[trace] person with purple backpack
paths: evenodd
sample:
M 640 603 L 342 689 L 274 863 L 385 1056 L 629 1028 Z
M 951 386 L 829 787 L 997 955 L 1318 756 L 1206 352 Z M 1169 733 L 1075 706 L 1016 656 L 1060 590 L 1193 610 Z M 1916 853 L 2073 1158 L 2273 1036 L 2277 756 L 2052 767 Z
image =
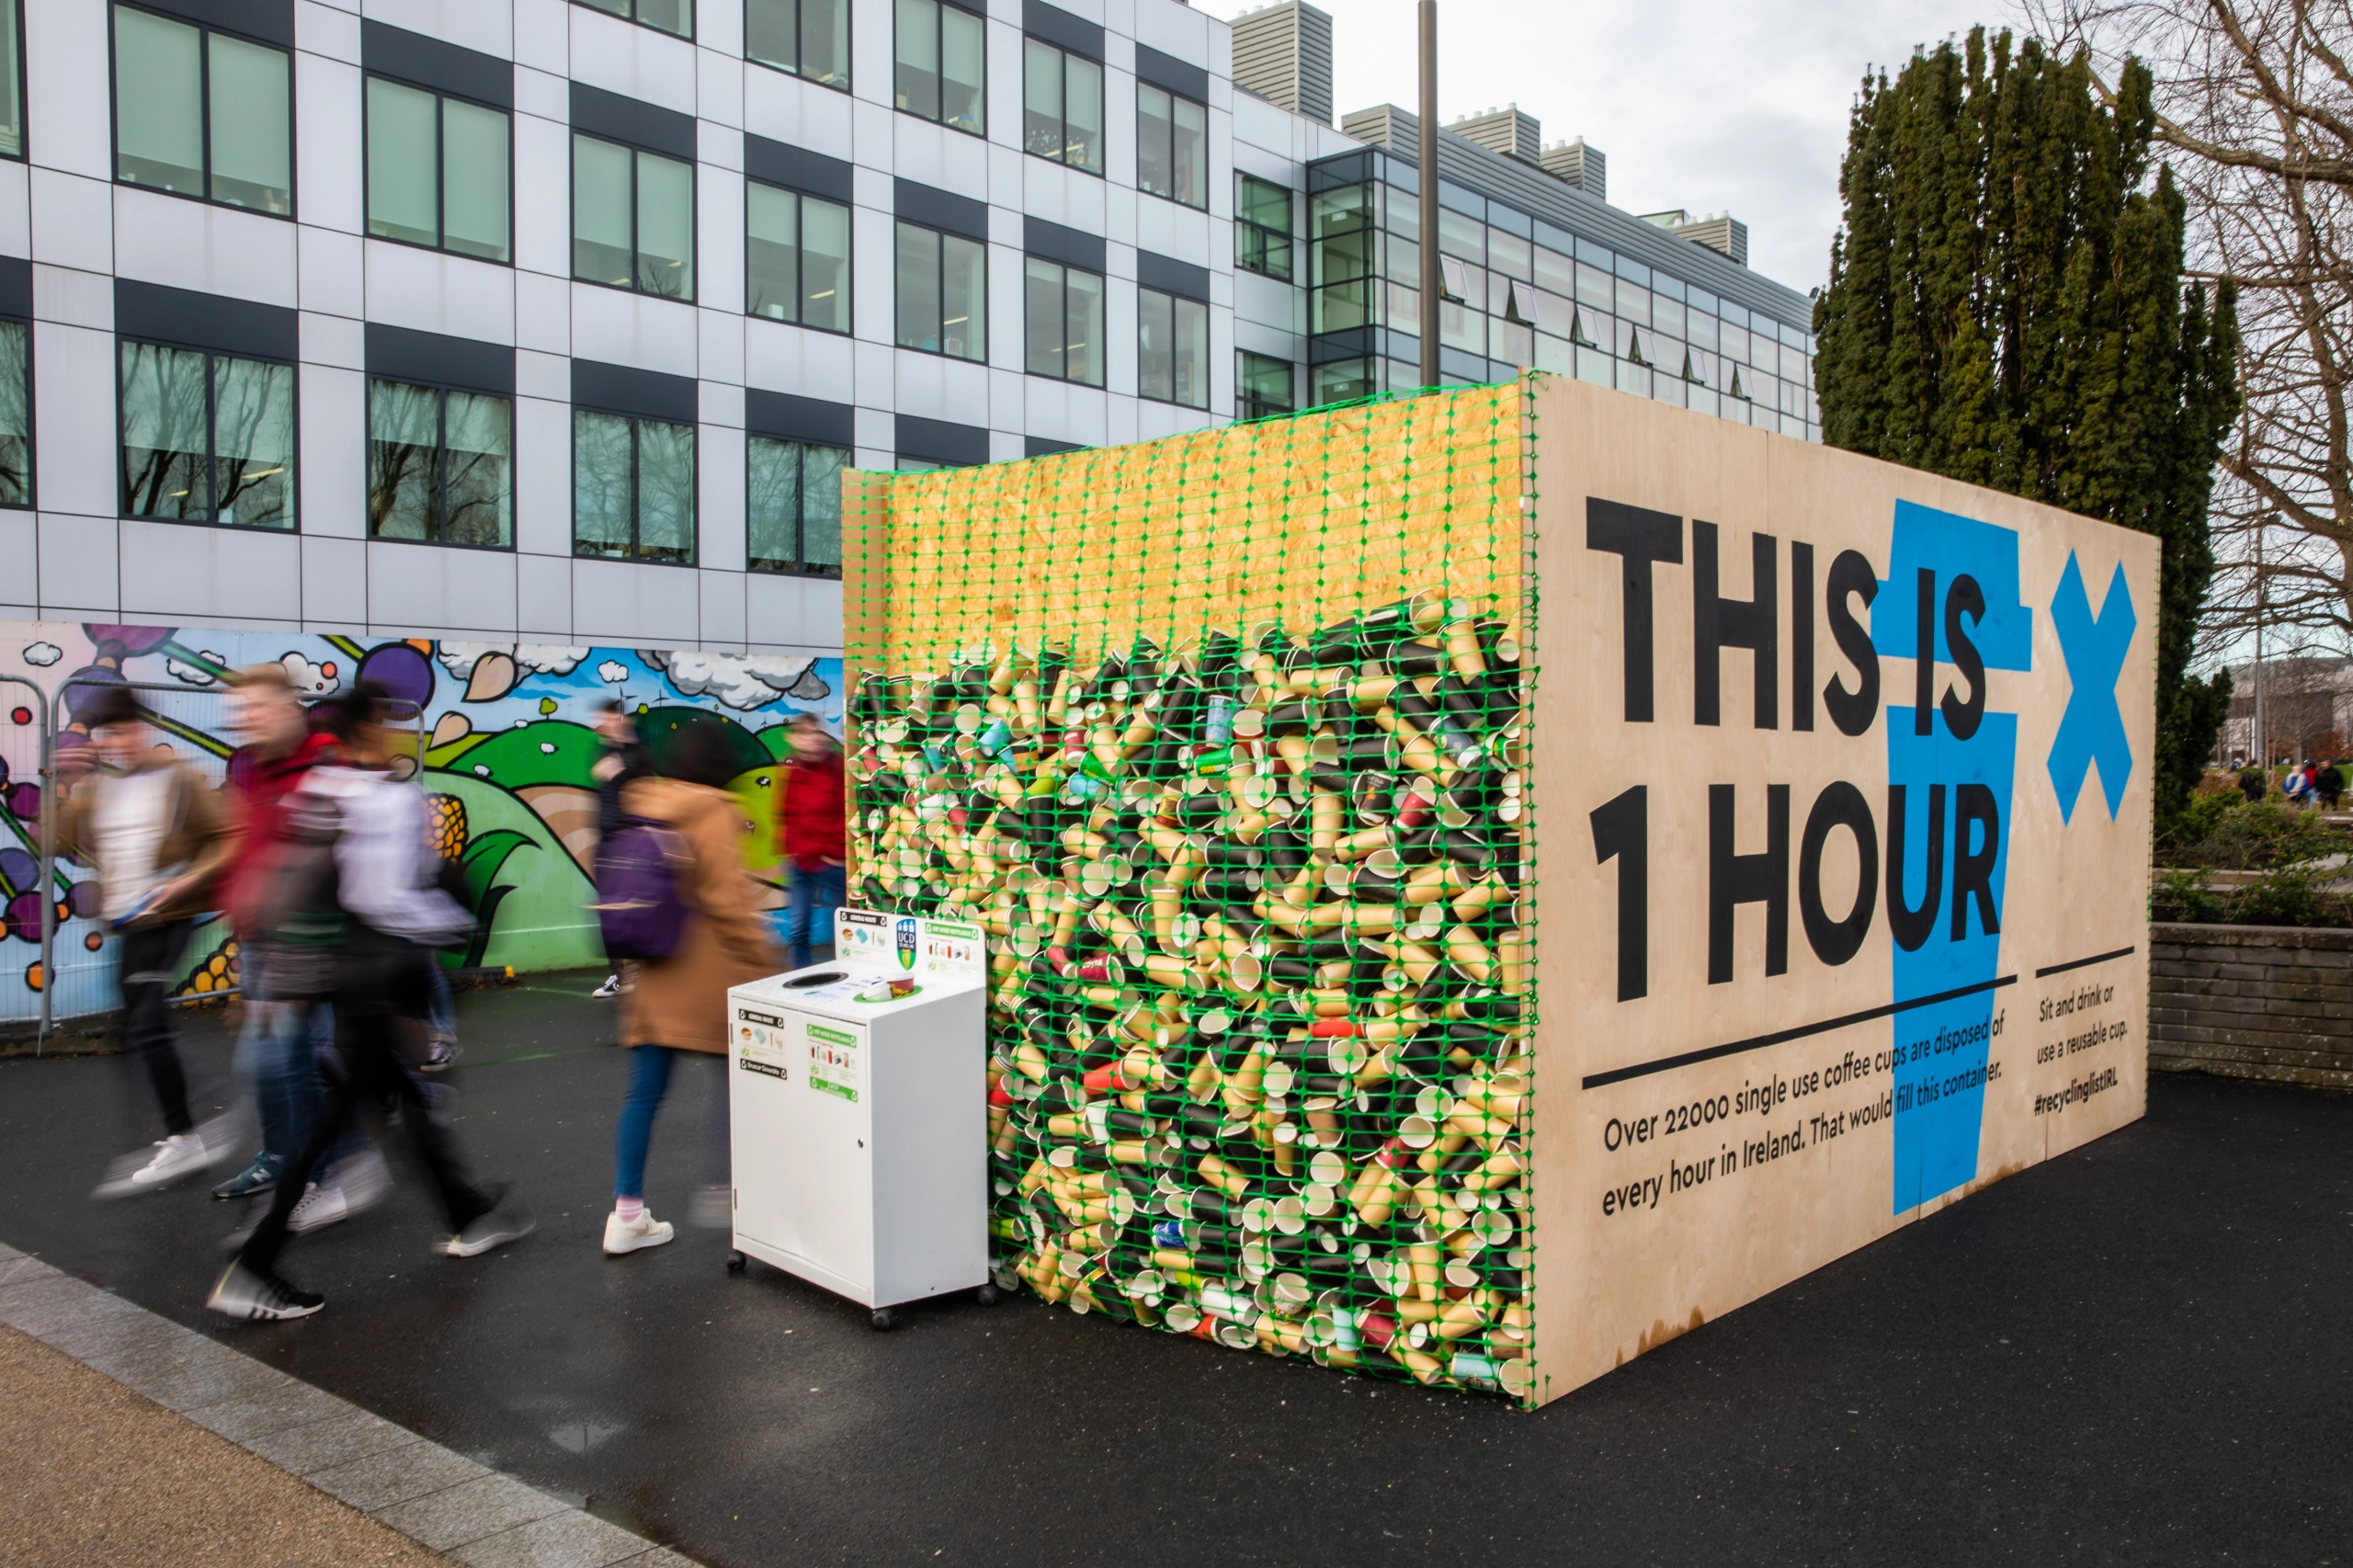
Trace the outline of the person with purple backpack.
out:
M 644 1176 L 654 1120 L 680 1060 L 709 1056 L 722 1070 L 716 1100 L 719 1122 L 710 1153 L 721 1172 L 726 1160 L 726 993 L 732 987 L 778 971 L 781 966 L 758 908 L 760 887 L 744 868 L 744 844 L 752 825 L 728 787 L 737 769 L 720 721 L 699 715 L 684 722 L 654 747 L 657 777 L 631 781 L 620 792 L 621 819 L 598 852 L 598 915 L 612 958 L 636 960 L 634 984 L 621 993 L 620 1043 L 631 1053 L 629 1086 L 616 1130 L 615 1205 L 605 1228 L 604 1251 L 618 1256 L 673 1240 L 674 1227 L 654 1218 L 644 1202 Z M 724 1201 L 724 1177 L 706 1193 Z

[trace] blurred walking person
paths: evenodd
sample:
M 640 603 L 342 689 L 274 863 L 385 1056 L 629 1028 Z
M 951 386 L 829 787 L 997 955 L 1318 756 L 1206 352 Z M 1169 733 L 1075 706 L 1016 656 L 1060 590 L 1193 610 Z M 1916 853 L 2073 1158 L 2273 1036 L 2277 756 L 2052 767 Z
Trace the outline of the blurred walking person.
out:
M 616 1256 L 673 1240 L 674 1228 L 647 1210 L 644 1180 L 653 1124 L 680 1061 L 705 1058 L 718 1070 L 717 1121 L 705 1153 L 713 1179 L 696 1206 L 699 1221 L 722 1218 L 726 1185 L 725 1001 L 729 988 L 777 971 L 777 958 L 757 908 L 760 889 L 743 866 L 743 848 L 751 825 L 728 787 L 735 771 L 731 749 L 717 720 L 698 716 L 671 734 L 656 777 L 628 783 L 621 791 L 622 822 L 599 849 L 599 895 L 637 923 L 635 930 L 663 932 L 649 943 L 615 943 L 618 915 L 606 915 L 608 946 L 640 946 L 632 985 L 621 993 L 621 1042 L 631 1054 L 629 1088 L 616 1131 L 615 1207 L 605 1226 L 604 1250 Z M 646 949 L 667 943 L 665 954 Z
M 434 1184 L 447 1226 L 438 1252 L 470 1257 L 529 1233 L 532 1220 L 468 1179 L 444 1120 L 429 1108 L 403 1039 L 423 1029 L 428 1005 L 430 949 L 467 934 L 473 917 L 435 885 L 421 790 L 390 777 L 385 694 L 367 681 L 330 707 L 329 722 L 347 754 L 314 768 L 285 802 L 284 847 L 268 888 L 256 890 L 252 914 L 273 933 L 274 994 L 291 1001 L 331 997 L 338 1028 L 321 1114 L 278 1182 L 270 1209 L 217 1283 L 207 1305 L 230 1316 L 256 1320 L 301 1317 L 318 1311 L 325 1300 L 282 1278 L 277 1267 L 300 1196 L 353 1112 L 394 1105 L 412 1155 Z
M 168 1000 L 169 986 L 199 915 L 204 913 L 229 851 L 219 800 L 203 777 L 159 745 L 131 690 L 119 687 L 105 688 L 82 711 L 101 771 L 84 776 L 63 799 L 57 848 L 97 869 L 101 917 L 120 937 L 119 976 L 127 1045 L 143 1066 L 162 1114 L 165 1136 L 147 1153 L 119 1160 L 96 1196 L 111 1197 L 156 1190 L 217 1162 L 226 1150 L 208 1148 L 192 1118 Z
M 632 718 L 620 700 L 608 699 L 600 710 L 597 726 L 603 750 L 591 770 L 598 785 L 598 843 L 603 843 L 617 830 L 623 815 L 620 803 L 622 790 L 635 780 L 652 776 L 654 771 L 645 748 L 637 737 Z M 598 999 L 613 999 L 623 991 L 622 974 L 618 967 L 592 994 Z
M 790 883 L 784 934 L 791 969 L 808 966 L 813 945 L 833 941 L 831 912 L 846 901 L 845 771 L 841 750 L 813 713 L 803 712 L 795 719 L 790 733 L 792 757 L 783 775 L 778 811 L 779 851 L 790 864 Z
M 231 761 L 227 798 L 236 842 L 221 896 L 240 943 L 240 983 L 244 1019 L 237 1051 L 238 1069 L 255 1092 L 262 1144 L 247 1167 L 212 1189 L 218 1199 L 249 1198 L 272 1190 L 286 1165 L 309 1135 L 320 1094 L 309 1008 L 275 996 L 270 971 L 274 933 L 258 927 L 255 902 L 268 881 L 282 841 L 286 799 L 335 747 L 330 736 L 312 732 L 302 702 L 281 664 L 265 663 L 239 671 L 229 680 L 233 694 L 232 726 L 243 744 Z

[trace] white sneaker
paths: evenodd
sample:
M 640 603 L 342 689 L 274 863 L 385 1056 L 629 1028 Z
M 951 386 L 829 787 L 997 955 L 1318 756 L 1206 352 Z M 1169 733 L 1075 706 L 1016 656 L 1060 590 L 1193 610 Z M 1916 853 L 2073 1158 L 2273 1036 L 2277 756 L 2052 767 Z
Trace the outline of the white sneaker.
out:
M 611 999 L 618 996 L 621 988 L 620 974 L 616 972 L 608 976 L 608 980 L 592 992 L 592 997 L 597 999 Z
M 381 1202 L 391 1192 L 392 1177 L 382 1153 L 374 1146 L 363 1146 L 361 1150 L 339 1164 L 329 1175 L 328 1183 L 342 1192 L 347 1214 L 357 1214 Z
M 246 1321 L 278 1321 L 312 1315 L 324 1306 L 324 1295 L 301 1290 L 275 1274 L 260 1275 L 240 1263 L 231 1263 L 207 1299 L 207 1307 L 222 1314 Z
M 153 1153 L 142 1162 L 136 1153 L 117 1162 L 94 1196 L 113 1197 L 158 1190 L 191 1174 L 209 1168 L 217 1160 L 196 1133 L 173 1135 L 153 1145 Z
M 340 1186 L 312 1184 L 291 1210 L 287 1222 L 288 1233 L 298 1235 L 325 1227 L 347 1218 L 352 1210 Z
M 635 1221 L 624 1221 L 618 1212 L 608 1214 L 603 1244 L 605 1252 L 610 1255 L 620 1255 L 666 1244 L 673 1239 L 675 1233 L 671 1223 L 655 1220 L 649 1210 L 642 1210 Z

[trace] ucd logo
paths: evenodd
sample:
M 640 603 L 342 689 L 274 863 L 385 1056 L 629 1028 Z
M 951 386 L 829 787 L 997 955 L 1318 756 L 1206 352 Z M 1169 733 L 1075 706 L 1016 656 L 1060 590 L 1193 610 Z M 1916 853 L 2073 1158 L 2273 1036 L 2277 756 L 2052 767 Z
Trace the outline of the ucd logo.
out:
M 2100 615 L 2095 619 L 2078 562 L 2072 551 L 2050 610 L 2073 687 L 2046 764 L 2064 822 L 2070 821 L 2090 765 L 2097 760 L 2111 821 L 2119 812 L 2134 760 L 2118 704 L 2116 687 L 2137 623 L 2120 562 L 2109 581 Z
M 895 945 L 897 960 L 903 970 L 911 972 L 915 967 L 917 946 L 917 920 L 911 916 L 902 916 L 895 922 Z

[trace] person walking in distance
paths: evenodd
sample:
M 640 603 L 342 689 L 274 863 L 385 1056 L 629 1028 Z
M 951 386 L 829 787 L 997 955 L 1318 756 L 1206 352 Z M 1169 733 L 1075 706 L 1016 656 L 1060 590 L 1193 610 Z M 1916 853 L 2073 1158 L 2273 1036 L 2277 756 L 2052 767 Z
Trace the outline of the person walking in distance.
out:
M 434 884 L 421 791 L 390 777 L 385 693 L 365 681 L 329 706 L 329 725 L 348 753 L 313 769 L 286 802 L 283 847 L 269 888 L 256 891 L 250 908 L 276 934 L 274 985 L 289 1000 L 332 999 L 338 1045 L 320 1116 L 278 1181 L 270 1208 L 217 1283 L 207 1305 L 227 1315 L 252 1320 L 300 1317 L 319 1311 L 325 1300 L 280 1278 L 277 1266 L 300 1195 L 353 1111 L 396 1104 L 411 1153 L 431 1179 L 447 1224 L 439 1253 L 467 1258 L 529 1233 L 533 1221 L 468 1180 L 444 1120 L 428 1108 L 403 1038 L 422 1030 L 428 1005 L 430 949 L 468 933 L 472 916 Z
M 777 814 L 779 851 L 791 867 L 785 932 L 790 968 L 808 966 L 813 944 L 832 941 L 831 912 L 846 901 L 845 807 L 845 771 L 841 750 L 813 713 L 803 712 L 795 719 L 790 732 L 792 756 L 784 773 Z
M 231 725 L 243 744 L 231 759 L 226 801 L 234 846 L 222 881 L 221 900 L 239 939 L 244 1024 L 237 1050 L 238 1069 L 256 1097 L 262 1143 L 251 1165 L 213 1189 L 215 1199 L 248 1198 L 268 1191 L 308 1133 L 319 1096 L 318 1070 L 311 1036 L 310 1009 L 274 998 L 270 987 L 271 933 L 256 928 L 253 901 L 267 880 L 281 840 L 285 799 L 335 747 L 329 736 L 312 732 L 304 708 L 282 665 L 266 662 L 233 676 Z
M 102 689 L 82 713 L 102 771 L 84 776 L 65 797 L 58 834 L 58 850 L 97 869 L 102 919 L 119 935 L 119 979 L 127 1047 L 144 1067 L 163 1116 L 165 1136 L 148 1154 L 129 1156 L 97 1192 L 102 1198 L 155 1190 L 218 1161 L 224 1150 L 207 1147 L 193 1120 L 168 1003 L 168 987 L 199 914 L 204 912 L 229 849 L 217 795 L 200 776 L 157 744 L 132 692 L 119 687 Z
M 620 793 L 629 783 L 654 773 L 645 749 L 635 734 L 633 721 L 621 701 L 608 699 L 600 711 L 597 726 L 603 750 L 591 770 L 598 785 L 598 843 L 604 842 L 618 829 L 622 816 Z M 592 994 L 601 1000 L 620 995 L 624 983 L 618 968 Z
M 777 971 L 777 957 L 757 911 L 759 887 L 743 867 L 743 846 L 750 827 L 741 804 L 727 790 L 734 769 L 733 755 L 717 720 L 697 716 L 674 732 L 660 759 L 660 777 L 631 781 L 622 791 L 624 824 L 605 845 L 617 858 L 646 847 L 634 840 L 659 839 L 658 862 L 667 864 L 668 895 L 683 916 L 665 957 L 646 956 L 635 964 L 635 983 L 621 994 L 620 1041 L 631 1056 L 628 1093 L 616 1129 L 615 1207 L 606 1224 L 603 1249 L 613 1256 L 662 1244 L 673 1239 L 674 1228 L 646 1209 L 644 1179 L 653 1123 L 678 1062 L 698 1056 L 711 1062 L 719 1074 L 718 1120 L 708 1153 L 722 1172 L 726 1155 L 726 994 L 730 988 Z M 724 1194 L 724 1180 L 705 1193 Z M 600 892 L 607 881 L 600 858 Z

